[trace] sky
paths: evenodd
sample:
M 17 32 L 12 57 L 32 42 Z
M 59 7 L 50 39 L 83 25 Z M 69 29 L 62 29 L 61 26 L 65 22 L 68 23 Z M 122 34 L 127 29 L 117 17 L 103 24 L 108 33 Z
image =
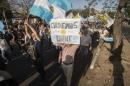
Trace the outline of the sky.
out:
M 71 0 L 73 8 L 80 9 L 81 9 L 85 6 L 84 5 L 88 4 L 84 1 L 86 0 Z
M 113 7 L 117 2 L 118 4 L 118 0 L 94 0 L 98 3 L 95 7 L 95 8 L 100 9 L 102 9 L 104 7 L 103 3 L 106 3 L 108 6 Z M 73 8 L 76 9 L 83 9 L 85 5 L 88 6 L 88 2 L 84 0 L 71 0 Z M 109 4 L 112 2 L 114 4 Z M 90 1 L 92 0 L 87 0 Z

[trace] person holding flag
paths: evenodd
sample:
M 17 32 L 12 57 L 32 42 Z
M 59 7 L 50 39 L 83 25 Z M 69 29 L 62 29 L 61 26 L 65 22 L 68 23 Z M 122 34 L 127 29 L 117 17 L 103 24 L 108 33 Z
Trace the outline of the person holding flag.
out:
M 29 26 L 28 19 L 26 19 L 24 23 L 26 29 L 31 28 L 29 29 L 33 32 L 30 34 L 28 32 L 28 35 L 30 35 L 32 43 L 33 41 L 34 49 L 34 56 L 33 60 L 36 68 L 38 72 L 39 72 L 42 79 L 44 80 L 45 78 L 44 62 L 44 53 L 45 55 L 43 45 L 44 45 L 43 42 L 42 37 L 40 37 L 40 35 L 36 32 L 35 28 L 33 28 L 30 24 Z

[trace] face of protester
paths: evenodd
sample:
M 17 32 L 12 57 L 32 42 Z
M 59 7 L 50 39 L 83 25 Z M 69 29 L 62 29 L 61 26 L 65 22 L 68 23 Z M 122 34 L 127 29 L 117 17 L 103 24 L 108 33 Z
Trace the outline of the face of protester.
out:
M 89 27 L 92 28 L 92 23 L 89 22 Z
M 85 22 L 84 25 L 85 27 L 89 27 L 87 22 Z

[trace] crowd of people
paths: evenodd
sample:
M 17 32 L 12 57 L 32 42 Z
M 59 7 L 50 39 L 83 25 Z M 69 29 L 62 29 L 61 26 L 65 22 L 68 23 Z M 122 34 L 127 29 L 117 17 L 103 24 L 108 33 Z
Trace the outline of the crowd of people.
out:
M 28 18 L 20 20 L 21 21 L 14 21 L 14 23 L 10 25 L 6 26 L 3 32 L 0 32 L 0 48 L 1 52 L 0 59 L 0 71 L 3 70 L 5 70 L 7 64 L 15 58 L 21 55 L 27 54 L 32 60 L 35 66 L 35 67 L 40 74 L 41 77 L 44 81 L 45 72 L 43 64 L 44 62 L 45 55 L 45 51 L 52 48 L 54 46 L 58 52 L 59 56 L 57 57 L 58 61 L 61 65 L 63 69 L 64 73 L 66 77 L 67 86 L 70 86 L 71 82 L 71 78 L 73 73 L 73 69 L 75 54 L 78 49 L 81 54 L 82 54 L 82 58 L 86 58 L 84 59 L 90 58 L 88 55 L 88 53 L 95 49 L 98 44 L 100 39 L 103 39 L 109 36 L 110 36 L 108 28 L 104 26 L 98 27 L 97 28 L 96 23 L 87 21 L 82 22 L 80 32 L 81 40 L 80 38 L 80 43 L 79 45 L 71 44 L 64 44 L 64 43 L 56 45 L 53 44 L 51 40 L 51 34 L 49 26 L 46 22 L 37 17 L 28 17 Z
M 1 66 L 1 70 L 5 70 L 6 67 L 5 67 L 9 62 L 14 60 L 16 58 L 25 54 L 26 54 L 31 58 L 33 62 L 36 67 L 37 70 L 40 74 L 42 79 L 43 77 L 44 79 L 45 70 L 44 72 L 43 63 L 43 55 L 46 50 L 52 47 L 51 41 L 50 39 L 49 32 L 46 25 L 38 18 L 28 18 L 29 20 L 26 19 L 22 21 L 16 21 L 11 25 L 7 27 L 9 28 L 5 28 L 3 32 L 1 32 L 0 37 L 0 42 L 1 58 L 0 63 L 2 64 Z M 35 20 L 37 19 L 37 21 L 35 22 L 32 21 L 36 21 Z M 31 22 L 29 22 L 30 20 Z M 31 23 L 33 22 L 33 24 Z

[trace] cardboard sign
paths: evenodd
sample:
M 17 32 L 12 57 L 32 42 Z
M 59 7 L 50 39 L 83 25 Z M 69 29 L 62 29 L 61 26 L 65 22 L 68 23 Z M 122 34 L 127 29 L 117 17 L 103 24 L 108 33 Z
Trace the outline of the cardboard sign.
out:
M 51 34 L 51 38 L 53 43 L 58 43 L 73 44 L 80 44 L 80 36 L 79 31 L 80 33 L 81 24 L 80 19 L 52 19 L 52 21 L 50 23 Z

